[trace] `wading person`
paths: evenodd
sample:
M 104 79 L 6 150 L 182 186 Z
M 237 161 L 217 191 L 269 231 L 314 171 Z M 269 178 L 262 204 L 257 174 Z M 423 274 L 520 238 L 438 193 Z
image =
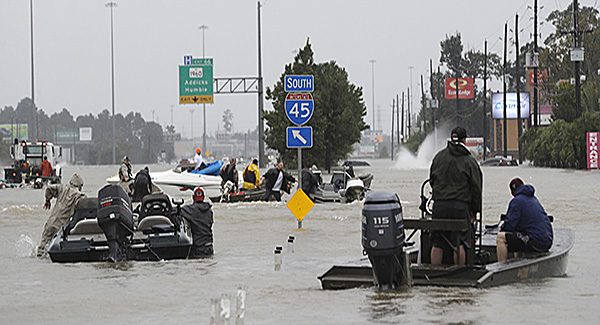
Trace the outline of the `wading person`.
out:
M 260 188 L 260 172 L 258 166 L 258 160 L 254 159 L 251 164 L 247 166 L 244 170 L 243 175 L 243 179 L 244 181 L 242 187 L 249 190 L 251 189 Z
M 47 177 L 54 176 L 54 172 L 51 164 L 48 160 L 46 155 L 45 157 L 44 155 L 43 160 L 40 165 L 41 175 L 43 177 Z
M 266 191 L 263 201 L 268 201 L 271 195 L 275 196 L 276 201 L 281 201 L 281 190 L 286 190 L 288 182 L 296 182 L 295 178 L 285 171 L 283 169 L 283 162 L 279 161 L 276 168 L 272 168 L 267 171 L 261 179 L 260 183 L 261 185 L 265 179 L 266 183 L 265 187 Z
M 131 173 L 132 167 L 128 156 L 124 156 L 122 160 L 122 163 L 119 169 L 118 174 L 120 182 L 120 184 L 127 193 L 128 193 L 132 192 L 129 186 L 132 179 L 132 171 Z
M 213 234 L 212 230 L 213 220 L 213 212 L 210 203 L 204 201 L 205 196 L 203 188 L 199 187 L 196 187 L 193 192 L 193 197 L 194 203 L 181 207 L 181 215 L 189 222 L 192 231 L 193 243 L 190 253 L 190 257 L 200 257 L 213 255 L 214 251 L 213 246 Z
M 482 198 L 482 173 L 479 165 L 465 144 L 467 134 L 464 128 L 458 126 L 451 131 L 451 139 L 448 143 L 446 148 L 437 153 L 430 168 L 430 184 L 432 188 L 433 208 L 432 219 L 455 219 L 470 220 L 469 225 L 475 218 L 476 213 L 481 212 Z M 458 255 L 454 252 L 454 263 L 464 265 L 466 256 L 465 249 L 471 246 L 474 234 L 472 230 L 459 232 L 431 230 L 431 265 L 438 265 L 442 263 L 444 251 L 451 248 L 443 236 L 455 245 L 460 237 L 460 260 L 456 260 Z
M 515 178 L 508 184 L 513 198 L 510 202 L 504 222 L 497 236 L 497 253 L 498 261 L 506 261 L 509 252 L 514 252 L 517 258 L 521 253 L 534 252 L 547 252 L 553 243 L 553 230 L 550 220 L 543 207 L 534 195 L 535 191 L 534 187 L 528 184 L 524 184 L 520 178 Z
M 230 158 L 230 163 L 221 169 L 220 174 L 221 179 L 222 177 L 221 185 L 222 189 L 227 182 L 227 181 L 231 181 L 233 183 L 233 187 L 230 189 L 230 193 L 234 193 L 238 191 L 239 175 L 236 166 L 236 158 Z
M 83 186 L 83 180 L 78 174 L 74 174 L 70 180 L 69 184 L 52 184 L 47 186 L 45 192 L 45 200 L 44 209 L 51 209 L 51 198 L 57 198 L 54 207 L 46 223 L 41 237 L 41 241 L 37 250 L 37 256 L 40 257 L 46 252 L 46 246 L 58 232 L 60 228 L 64 226 L 70 219 L 73 215 L 77 204 L 81 198 L 85 198 L 85 194 L 81 193 L 81 189 Z
M 311 168 L 309 163 L 305 163 L 304 167 L 301 171 L 302 178 L 301 183 L 302 181 L 301 188 L 309 198 L 314 201 L 314 195 L 316 191 L 316 188 L 318 180 L 317 176 L 312 172 Z

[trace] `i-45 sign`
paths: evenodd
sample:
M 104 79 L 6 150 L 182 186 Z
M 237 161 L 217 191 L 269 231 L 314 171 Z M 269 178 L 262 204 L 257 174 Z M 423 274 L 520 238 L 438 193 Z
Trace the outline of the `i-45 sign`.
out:
M 290 93 L 286 95 L 285 106 L 286 114 L 291 122 L 299 126 L 304 124 L 309 121 L 312 116 L 314 109 L 314 104 L 312 95 L 309 93 Z

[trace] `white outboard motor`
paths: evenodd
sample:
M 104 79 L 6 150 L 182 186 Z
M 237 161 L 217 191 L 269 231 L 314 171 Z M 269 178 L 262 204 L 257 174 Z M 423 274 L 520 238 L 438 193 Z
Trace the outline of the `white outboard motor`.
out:
M 99 190 L 98 195 L 98 201 L 97 220 L 107 239 L 109 248 L 109 253 L 107 260 L 114 262 L 119 262 L 127 259 L 127 254 L 130 242 L 129 237 L 133 236 L 133 218 L 130 197 L 120 185 L 116 184 L 108 184 Z
M 404 252 L 405 240 L 402 206 L 397 194 L 387 191 L 375 191 L 366 196 L 362 211 L 362 246 L 372 265 L 376 282 L 380 290 L 392 290 L 402 285 L 410 285 L 411 280 L 410 271 L 410 263 L 407 256 Z

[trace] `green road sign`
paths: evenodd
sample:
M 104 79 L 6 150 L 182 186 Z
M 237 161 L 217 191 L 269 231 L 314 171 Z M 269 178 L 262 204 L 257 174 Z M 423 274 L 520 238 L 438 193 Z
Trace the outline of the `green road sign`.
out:
M 183 65 L 179 66 L 180 96 L 180 104 L 188 104 L 213 103 L 213 71 L 212 58 L 207 59 L 193 59 L 191 65 Z

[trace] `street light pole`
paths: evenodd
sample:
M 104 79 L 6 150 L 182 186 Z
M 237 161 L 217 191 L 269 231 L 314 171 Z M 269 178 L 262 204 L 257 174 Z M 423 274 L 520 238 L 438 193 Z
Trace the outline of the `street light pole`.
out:
M 203 149 L 205 153 L 206 151 L 206 104 L 203 104 L 203 129 L 204 127 L 203 136 L 203 140 L 202 151 Z M 202 55 L 204 59 L 205 57 L 205 30 L 209 28 L 208 27 L 207 25 L 202 25 L 198 27 L 202 32 Z
M 375 126 L 375 111 L 374 86 L 374 65 L 376 62 L 377 61 L 373 59 L 369 61 L 372 65 L 372 107 L 373 115 L 372 119 L 373 119 L 372 131 L 375 131 L 376 127 Z
M 33 0 L 30 0 L 30 32 L 31 54 L 31 91 L 32 109 L 32 113 L 36 110 L 35 106 L 34 75 L 34 41 L 33 18 Z M 30 126 L 33 122 L 33 118 L 30 124 Z
M 264 149 L 264 133 L 263 110 L 264 105 L 263 98 L 263 79 L 262 74 L 261 41 L 261 5 L 260 1 L 257 1 L 257 6 L 258 18 L 257 16 L 258 26 L 258 155 L 259 167 L 265 167 L 266 165 Z
M 114 2 L 106 2 L 106 7 L 110 8 L 110 20 L 111 42 L 111 92 L 112 114 L 112 130 L 113 141 L 112 156 L 112 165 L 116 164 L 116 155 L 115 122 L 115 107 L 114 84 L 114 51 L 113 28 L 113 7 L 116 7 L 118 5 Z

